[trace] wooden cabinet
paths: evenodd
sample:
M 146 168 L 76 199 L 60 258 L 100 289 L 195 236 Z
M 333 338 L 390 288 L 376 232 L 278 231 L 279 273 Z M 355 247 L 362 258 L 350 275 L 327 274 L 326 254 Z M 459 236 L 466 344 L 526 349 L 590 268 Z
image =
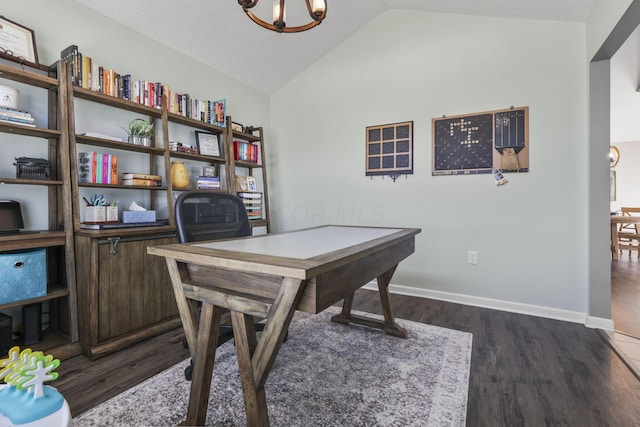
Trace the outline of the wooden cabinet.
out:
M 10 86 L 17 83 L 30 92 L 22 95 L 26 101 L 20 103 L 20 108 L 27 110 L 38 107 L 48 112 L 47 123 L 44 127 L 43 120 L 36 121 L 36 127 L 0 122 L 0 131 L 4 136 L 0 141 L 4 153 L 3 162 L 12 163 L 14 159 L 7 153 L 15 153 L 33 148 L 34 152 L 43 153 L 50 166 L 50 179 L 15 178 L 4 171 L 0 179 L 3 189 L 0 198 L 6 199 L 8 194 L 19 194 L 23 213 L 46 218 L 47 225 L 45 229 L 33 230 L 27 222 L 24 232 L 0 235 L 0 252 L 40 248 L 46 248 L 47 274 L 47 288 L 44 296 L 4 304 L 0 304 L 0 312 L 32 304 L 43 304 L 48 314 L 48 326 L 44 332 L 42 341 L 30 346 L 35 350 L 45 351 L 60 359 L 65 359 L 79 353 L 76 304 L 76 278 L 75 274 L 70 177 L 68 165 L 67 88 L 65 83 L 67 79 L 66 68 L 55 63 L 46 74 L 43 70 L 37 69 L 30 71 L 15 66 L 0 64 L 0 84 Z M 30 105 L 41 98 L 34 93 L 41 90 L 46 91 L 47 106 Z M 37 188 L 43 188 L 47 196 L 42 196 Z M 11 188 L 19 188 L 18 192 L 12 192 Z M 2 171 L 9 170 L 4 163 Z
M 75 236 L 79 305 L 79 338 L 84 353 L 91 358 L 100 357 L 181 325 L 167 271 L 163 261 L 147 255 L 147 246 L 175 242 L 175 227 L 172 211 L 172 195 L 167 151 L 164 147 L 162 131 L 166 131 L 166 112 L 75 86 L 68 82 L 69 92 L 68 104 L 70 137 L 69 153 L 72 189 L 73 219 Z M 83 211 L 92 194 L 104 195 L 107 201 L 121 200 L 119 216 L 132 200 L 149 210 L 155 210 L 159 218 L 169 219 L 166 225 L 105 230 L 86 230 L 81 227 L 87 217 Z M 107 183 L 80 182 L 78 175 L 78 156 L 81 151 L 98 150 L 102 153 L 118 157 L 118 182 Z M 97 117 L 106 123 L 98 123 L 116 133 L 130 121 L 142 116 L 157 129 L 150 146 L 138 145 L 108 139 L 112 135 L 78 130 Z M 122 185 L 123 172 L 132 172 L 163 176 L 162 186 Z M 133 158 L 137 158 L 136 163 L 126 163 Z M 134 164 L 134 169 L 127 168 Z
M 147 254 L 147 246 L 174 243 L 178 241 L 173 234 L 153 235 L 155 234 L 122 237 L 113 232 L 103 232 L 83 231 L 76 234 L 76 249 L 83 255 L 78 258 L 78 262 L 80 338 L 85 354 L 91 358 L 97 358 L 150 337 L 167 331 L 180 325 L 176 303 L 164 259 Z

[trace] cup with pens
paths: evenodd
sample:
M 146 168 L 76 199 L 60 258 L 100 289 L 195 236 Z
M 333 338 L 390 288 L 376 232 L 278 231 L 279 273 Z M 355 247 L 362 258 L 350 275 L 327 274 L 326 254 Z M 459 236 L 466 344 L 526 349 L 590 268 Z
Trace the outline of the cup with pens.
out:
M 99 194 L 93 194 L 89 199 L 82 197 L 86 204 L 85 209 L 85 216 L 84 223 L 118 222 L 118 200 L 109 201 L 105 199 L 103 195 Z

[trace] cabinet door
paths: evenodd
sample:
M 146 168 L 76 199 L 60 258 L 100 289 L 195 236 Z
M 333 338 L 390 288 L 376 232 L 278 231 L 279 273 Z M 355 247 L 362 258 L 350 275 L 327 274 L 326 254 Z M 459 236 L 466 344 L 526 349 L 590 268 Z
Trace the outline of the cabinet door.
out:
M 99 275 L 98 298 L 98 340 L 103 341 L 133 331 L 174 316 L 178 313 L 164 258 L 147 255 L 147 246 L 175 243 L 176 238 L 160 238 L 129 241 L 119 241 L 115 247 L 115 253 L 112 253 L 112 244 L 107 241 L 99 243 L 98 263 Z

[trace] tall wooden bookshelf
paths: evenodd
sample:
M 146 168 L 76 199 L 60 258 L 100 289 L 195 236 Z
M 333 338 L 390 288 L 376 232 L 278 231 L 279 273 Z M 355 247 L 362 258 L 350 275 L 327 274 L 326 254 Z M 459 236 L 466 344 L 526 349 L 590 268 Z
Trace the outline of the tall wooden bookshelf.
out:
M 265 227 L 267 233 L 271 233 L 267 176 L 267 165 L 264 144 L 263 127 L 258 127 L 253 129 L 253 133 L 249 133 L 232 130 L 232 125 L 231 117 L 227 117 L 227 138 L 226 136 L 227 146 L 228 178 L 229 182 L 228 186 L 230 194 L 236 192 L 236 183 L 239 172 L 244 175 L 255 176 L 256 172 L 260 174 L 262 187 L 256 190 L 262 192 L 262 218 L 249 221 L 252 228 Z M 259 146 L 259 155 L 256 161 L 237 160 L 234 155 L 234 147 L 233 143 L 235 139 L 240 139 Z
M 0 121 L 0 133 L 25 138 L 25 144 L 44 143 L 50 167 L 50 179 L 39 179 L 2 176 L 0 180 L 2 186 L 18 186 L 28 188 L 46 187 L 47 193 L 46 201 L 31 195 L 30 191 L 25 191 L 21 209 L 39 212 L 47 217 L 48 228 L 44 230 L 30 230 L 0 235 L 0 253 L 39 248 L 46 248 L 47 283 L 45 295 L 29 299 L 0 304 L 0 311 L 35 304 L 47 304 L 49 326 L 43 333 L 43 339 L 30 347 L 50 354 L 59 359 L 66 359 L 79 353 L 76 290 L 75 252 L 73 239 L 72 206 L 68 152 L 67 69 L 59 63 L 51 65 L 46 76 L 40 67 L 35 72 L 0 62 L 0 84 L 10 85 L 16 83 L 26 85 L 32 90 L 46 90 L 48 101 L 48 123 L 44 126 L 36 121 L 36 128 Z M 20 104 L 20 108 L 29 110 L 36 106 Z M 25 96 L 28 101 L 37 102 L 38 97 Z M 6 154 L 3 160 L 12 161 Z
M 179 192 L 194 190 L 193 181 L 188 188 L 174 188 L 171 181 L 171 163 L 178 159 L 201 165 L 213 165 L 225 178 L 221 190 L 205 190 L 235 193 L 236 170 L 261 174 L 264 195 L 263 218 L 251 222 L 252 227 L 264 227 L 270 233 L 266 168 L 262 128 L 256 128 L 257 135 L 231 130 L 231 117 L 225 117 L 225 127 L 207 123 L 167 111 L 167 102 L 163 102 L 161 108 L 154 108 L 73 85 L 67 78 L 69 145 L 69 161 L 72 215 L 78 283 L 78 296 L 79 338 L 84 353 L 91 358 L 98 358 L 181 325 L 166 266 L 162 258 L 147 255 L 146 247 L 176 242 L 174 202 Z M 89 193 L 110 194 L 109 199 L 115 199 L 117 194 L 127 194 L 131 192 L 149 193 L 150 209 L 166 206 L 167 223 L 163 225 L 100 230 L 82 228 L 84 199 Z M 148 167 L 140 172 L 164 176 L 162 185 L 155 187 L 132 186 L 119 183 L 103 184 L 78 182 L 78 154 L 80 149 L 95 148 L 116 154 L 123 159 L 132 156 L 146 156 Z M 86 111 L 115 109 L 116 115 L 131 114 L 133 118 L 141 116 L 155 127 L 156 133 L 150 146 L 141 146 L 99 137 L 78 134 L 77 102 L 89 102 L 91 106 Z M 173 151 L 169 149 L 172 133 L 180 128 L 194 136 L 196 131 L 218 135 L 222 151 L 220 156 Z M 241 138 L 259 146 L 261 158 L 255 162 L 235 161 L 231 144 L 233 138 Z M 117 132 L 119 124 L 113 126 Z

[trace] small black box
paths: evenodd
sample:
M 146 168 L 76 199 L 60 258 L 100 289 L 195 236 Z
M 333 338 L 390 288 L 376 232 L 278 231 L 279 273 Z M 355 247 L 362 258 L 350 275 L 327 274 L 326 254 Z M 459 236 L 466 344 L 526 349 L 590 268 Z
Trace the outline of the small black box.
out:
M 35 303 L 22 306 L 23 336 L 23 345 L 28 345 L 35 344 L 41 341 L 42 337 L 42 303 Z
M 12 346 L 12 319 L 10 316 L 0 313 L 0 357 L 3 357 L 7 355 L 9 350 Z

